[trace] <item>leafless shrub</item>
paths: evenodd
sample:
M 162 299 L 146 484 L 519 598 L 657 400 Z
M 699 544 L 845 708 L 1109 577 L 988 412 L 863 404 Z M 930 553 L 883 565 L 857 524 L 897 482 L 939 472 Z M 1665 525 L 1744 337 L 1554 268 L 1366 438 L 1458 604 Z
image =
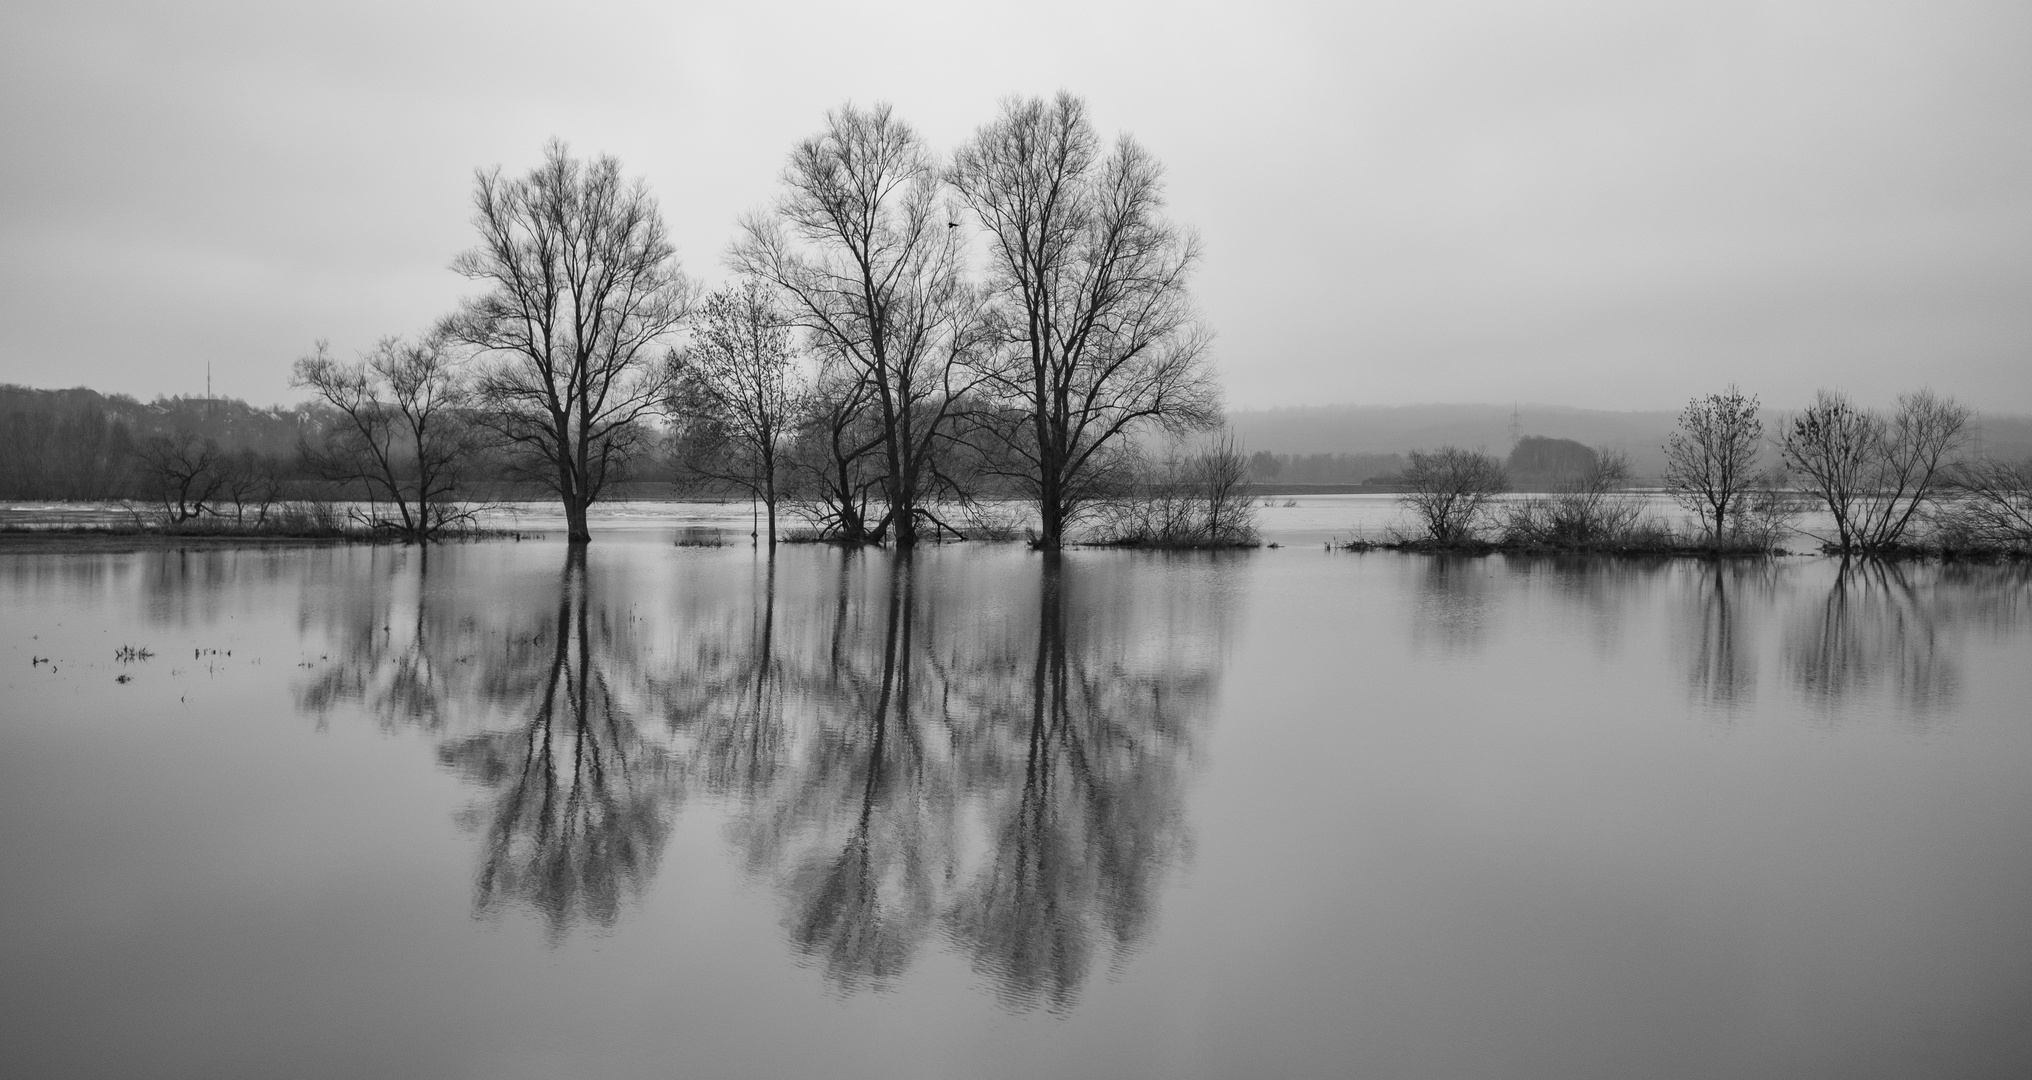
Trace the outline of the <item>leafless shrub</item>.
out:
M 1446 446 L 1434 451 L 1413 451 L 1400 480 L 1406 489 L 1398 497 L 1398 503 L 1410 512 L 1429 539 L 1443 543 L 1459 543 L 1477 540 L 1489 525 L 1495 498 L 1509 488 L 1503 465 L 1487 453 Z
M 1249 462 L 1229 432 L 1223 431 L 1189 454 L 1174 446 L 1163 458 L 1140 463 L 1134 482 L 1126 491 L 1100 505 L 1096 533 L 1101 542 L 1128 545 L 1195 547 L 1247 546 L 1256 542 L 1255 508 L 1243 488 Z
M 1932 520 L 1940 546 L 1952 550 L 1991 550 L 2021 553 L 2032 552 L 2032 459 L 2016 463 L 1987 459 L 1963 464 L 1954 471 L 1952 494 L 1937 507 Z
M 1622 542 L 1642 515 L 1642 501 L 1624 490 L 1631 476 L 1627 455 L 1606 449 L 1596 449 L 1593 462 L 1581 472 L 1558 479 L 1550 496 L 1525 500 L 1510 505 L 1503 526 L 1503 539 L 1510 543 L 1553 546 L 1583 546 Z

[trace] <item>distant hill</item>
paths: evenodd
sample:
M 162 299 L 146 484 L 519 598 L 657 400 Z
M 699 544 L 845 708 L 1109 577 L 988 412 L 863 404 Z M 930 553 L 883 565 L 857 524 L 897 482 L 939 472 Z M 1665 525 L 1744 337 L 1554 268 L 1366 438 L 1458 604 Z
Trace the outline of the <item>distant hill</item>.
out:
M 211 438 L 231 452 L 249 451 L 273 461 L 294 462 L 299 434 L 316 421 L 309 409 L 258 409 L 236 399 L 160 398 L 146 404 L 124 395 L 107 396 L 86 388 L 45 390 L 0 383 L 0 499 L 101 499 L 143 494 L 132 469 L 133 448 L 144 438 L 185 429 Z
M 284 457 L 294 455 L 299 433 L 315 423 L 318 413 L 309 406 L 260 408 L 234 398 L 160 397 L 147 404 L 124 394 L 106 395 L 88 388 L 40 389 L 0 383 L 0 414 L 18 422 L 35 415 L 92 414 L 127 426 L 136 438 L 185 428 L 213 438 L 230 450 L 249 449 L 268 456 Z
M 1345 454 L 1384 455 L 1454 445 L 1506 457 L 1514 446 L 1512 405 L 1435 405 L 1375 406 L 1346 404 L 1235 411 L 1228 414 L 1231 426 L 1247 451 L 1281 454 Z M 1676 411 L 1614 411 L 1528 404 L 1513 407 L 1517 435 L 1562 439 L 1624 452 L 1638 478 L 1656 478 L 1665 470 L 1662 447 L 1678 424 Z M 2032 416 L 2000 415 L 1981 418 L 1978 436 L 1983 453 L 2018 461 L 2032 456 Z M 1782 413 L 1765 410 L 1767 433 L 1775 435 Z

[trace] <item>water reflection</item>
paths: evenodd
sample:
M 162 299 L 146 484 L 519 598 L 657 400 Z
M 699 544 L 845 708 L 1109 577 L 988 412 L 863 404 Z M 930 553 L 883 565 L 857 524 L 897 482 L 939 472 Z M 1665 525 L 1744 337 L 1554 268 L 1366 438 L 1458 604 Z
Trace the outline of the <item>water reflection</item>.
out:
M 527 906 L 560 938 L 578 924 L 610 925 L 652 879 L 675 813 L 688 798 L 718 805 L 738 860 L 779 895 L 789 949 L 842 992 L 891 987 L 925 948 L 954 947 L 1007 1006 L 1069 1008 L 1096 967 L 1126 957 L 1148 936 L 1160 887 L 1186 845 L 1184 799 L 1191 745 L 1217 683 L 1228 625 L 1229 569 L 1114 560 L 1092 571 L 1057 557 L 974 561 L 820 551 L 751 563 L 700 560 L 669 597 L 645 598 L 641 586 L 572 558 L 548 585 L 440 588 L 422 562 L 393 574 L 387 587 L 314 600 L 332 650 L 298 682 L 299 707 L 316 715 L 353 702 L 385 723 L 413 725 L 436 738 L 440 760 L 482 793 L 463 819 L 481 839 L 475 913 Z
M 874 567 L 851 559 L 841 567 L 828 610 L 809 612 L 807 634 L 822 636 L 823 649 L 800 649 L 789 677 L 796 683 L 796 713 L 777 712 L 779 750 L 768 783 L 749 787 L 732 832 L 751 869 L 769 876 L 784 893 L 785 929 L 793 948 L 841 989 L 884 988 L 907 967 L 936 916 L 940 883 L 956 871 L 956 804 L 946 738 L 952 717 L 932 715 L 922 705 L 940 696 L 922 625 L 938 618 L 925 608 L 939 597 L 919 595 L 914 560 L 900 557 L 888 565 L 879 600 L 859 602 L 861 590 L 876 588 Z M 714 737 L 706 746 L 729 746 L 732 740 Z
M 1783 651 L 1787 666 L 1801 691 L 1835 708 L 1885 678 L 1917 716 L 1953 702 L 1961 677 L 1951 646 L 1944 638 L 1943 616 L 1952 612 L 1921 597 L 1909 568 L 1899 563 L 1842 560 L 1821 602 L 1796 620 Z M 1934 577 L 1938 572 L 1929 568 L 1917 572 Z
M 1049 559 L 1039 584 L 1036 643 L 1027 686 L 1009 686 L 1017 694 L 990 737 L 998 742 L 978 783 L 989 809 L 990 856 L 950 909 L 949 930 L 971 952 L 976 970 L 991 978 L 1004 1000 L 1063 1008 L 1071 1003 L 1096 954 L 1127 955 L 1149 932 L 1158 877 L 1183 849 L 1181 761 L 1191 729 L 1190 710 L 1202 698 L 1212 673 L 1176 670 L 1138 674 L 1127 666 L 1075 574 Z
M 484 837 L 484 855 L 475 890 L 475 912 L 487 915 L 508 906 L 523 905 L 541 913 L 554 940 L 580 920 L 611 927 L 626 899 L 639 896 L 656 869 L 679 790 L 679 773 L 666 747 L 642 736 L 623 697 L 627 670 L 615 670 L 625 647 L 608 618 L 594 619 L 583 548 L 573 550 L 558 583 L 555 616 L 529 636 L 513 635 L 505 659 L 480 683 L 481 692 L 520 719 L 514 726 L 450 739 L 439 746 L 438 759 L 487 794 L 465 817 Z
M 1688 621 L 1687 680 L 1689 691 L 1696 703 L 1731 710 L 1747 705 L 1754 695 L 1756 664 L 1753 636 L 1748 623 L 1771 601 L 1769 563 L 1714 559 L 1697 567 L 1692 588 L 1692 612 Z
M 1492 559 L 1476 556 L 1432 555 L 1421 559 L 1417 573 L 1419 584 L 1419 618 L 1414 627 L 1414 640 L 1420 644 L 1436 641 L 1445 650 L 1466 652 L 1482 645 L 1494 602 L 1490 580 Z

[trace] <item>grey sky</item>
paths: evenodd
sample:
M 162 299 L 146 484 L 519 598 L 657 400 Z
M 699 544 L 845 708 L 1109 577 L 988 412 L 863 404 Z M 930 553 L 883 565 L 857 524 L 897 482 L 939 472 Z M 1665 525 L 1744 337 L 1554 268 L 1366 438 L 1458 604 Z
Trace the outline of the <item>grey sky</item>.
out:
M 1167 164 L 1174 217 L 1201 230 L 1208 256 L 1198 286 L 1233 406 L 1519 400 L 1618 408 L 1668 408 L 1732 380 L 1786 408 L 1827 384 L 1875 402 L 1924 383 L 1990 410 L 2032 411 L 2032 5 L 2005 2 L 1653 3 L 1001 3 L 967 13 L 950 4 L 599 3 L 53 4 L 10 0 L 0 23 L 0 381 L 153 394 L 200 392 L 209 360 L 218 391 L 263 403 L 294 400 L 288 363 L 322 336 L 342 355 L 424 326 L 469 290 L 445 265 L 471 241 L 468 199 L 475 165 L 527 169 L 551 134 L 649 179 L 691 272 L 716 281 L 737 214 L 765 203 L 787 150 L 839 102 L 888 100 L 943 150 L 964 139 L 1010 93 L 1080 92 L 1106 130 L 1132 132 Z

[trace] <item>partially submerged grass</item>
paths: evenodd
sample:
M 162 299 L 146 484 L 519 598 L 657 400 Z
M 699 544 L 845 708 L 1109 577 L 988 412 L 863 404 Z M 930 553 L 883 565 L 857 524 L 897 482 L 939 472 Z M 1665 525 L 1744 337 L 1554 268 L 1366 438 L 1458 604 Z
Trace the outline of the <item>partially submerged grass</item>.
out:
M 174 522 L 131 508 L 127 518 L 89 523 L 71 522 L 0 524 L 0 542 L 9 545 L 100 549 L 144 543 L 400 543 L 401 531 L 388 522 L 363 517 L 326 502 L 283 503 L 254 518 L 209 516 Z M 543 534 L 523 531 L 480 529 L 468 517 L 439 534 L 437 540 L 534 539 Z
M 1620 557 L 1700 557 L 1750 558 L 1792 555 L 1769 535 L 1727 537 L 1719 542 L 1708 536 L 1676 530 L 1666 523 L 1654 519 L 1626 520 L 1611 527 L 1583 530 L 1519 528 L 1515 519 L 1497 534 L 1446 541 L 1389 530 L 1381 537 L 1359 534 L 1344 540 L 1328 541 L 1328 549 L 1357 552 L 1379 550 L 1468 555 L 1513 554 L 1552 555 L 1590 555 Z
M 678 529 L 673 546 L 682 547 L 717 548 L 733 546 L 734 541 L 728 538 L 726 531 L 720 528 L 711 526 L 683 526 Z
M 1258 548 L 1262 546 L 1253 534 L 1245 537 L 1233 537 L 1217 540 L 1194 537 L 1173 537 L 1139 536 L 1117 537 L 1080 542 L 1073 546 L 1153 550 L 1238 550 Z

